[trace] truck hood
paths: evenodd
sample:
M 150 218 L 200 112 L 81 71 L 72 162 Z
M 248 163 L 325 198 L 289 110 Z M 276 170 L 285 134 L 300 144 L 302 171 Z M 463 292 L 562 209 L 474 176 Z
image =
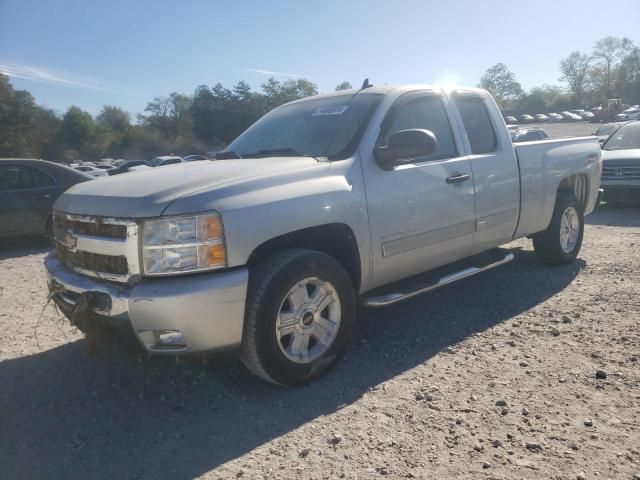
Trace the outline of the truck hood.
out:
M 604 163 L 614 164 L 618 166 L 630 165 L 632 164 L 636 165 L 640 164 L 640 149 L 625 149 L 623 150 L 602 150 L 602 158 Z
M 328 164 L 309 157 L 268 157 L 255 159 L 238 159 L 194 162 L 187 162 L 103 178 L 75 185 L 58 198 L 54 206 L 56 211 L 74 214 L 129 218 L 139 218 L 159 216 L 174 200 L 198 191 L 211 190 L 236 184 L 251 179 L 282 176 L 315 168 L 326 169 Z

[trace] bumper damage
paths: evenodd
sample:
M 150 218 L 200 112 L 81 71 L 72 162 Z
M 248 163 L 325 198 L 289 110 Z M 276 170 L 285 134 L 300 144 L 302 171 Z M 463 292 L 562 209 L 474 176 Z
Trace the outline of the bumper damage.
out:
M 131 329 L 142 346 L 151 353 L 164 354 L 192 354 L 233 349 L 241 344 L 248 274 L 246 268 L 223 272 L 145 280 L 132 286 L 122 285 L 90 278 L 79 274 L 64 266 L 53 252 L 45 260 L 45 264 L 51 297 L 61 311 L 75 323 L 86 317 L 88 312 L 98 323 L 118 329 Z

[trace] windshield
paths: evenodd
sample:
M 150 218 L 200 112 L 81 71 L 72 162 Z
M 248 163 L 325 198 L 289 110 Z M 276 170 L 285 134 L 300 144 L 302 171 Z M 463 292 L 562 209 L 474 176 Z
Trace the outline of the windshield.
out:
M 634 122 L 621 127 L 607 140 L 603 146 L 603 150 L 615 150 L 636 149 L 640 149 L 640 122 Z
M 273 155 L 299 155 L 337 159 L 347 158 L 353 153 L 370 118 L 381 97 L 379 94 L 359 93 L 352 95 L 341 95 L 300 102 L 282 106 L 265 115 L 228 146 L 227 150 L 234 152 L 243 157 L 257 157 Z
M 596 136 L 600 136 L 609 135 L 617 129 L 621 125 L 604 125 L 597 130 L 595 134 Z

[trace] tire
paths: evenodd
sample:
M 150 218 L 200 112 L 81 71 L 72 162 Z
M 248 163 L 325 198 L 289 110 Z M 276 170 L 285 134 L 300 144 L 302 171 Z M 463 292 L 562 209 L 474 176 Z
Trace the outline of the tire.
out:
M 533 243 L 535 254 L 541 263 L 555 266 L 569 264 L 575 260 L 581 248 L 584 230 L 584 220 L 583 213 L 575 196 L 571 193 L 559 193 L 550 224 L 546 230 L 533 236 Z M 566 218 L 563 224 L 564 215 L 570 216 L 569 222 Z M 569 232 L 560 232 L 569 226 Z M 564 236 L 569 234 L 569 240 Z
M 333 257 L 317 251 L 302 249 L 289 249 L 277 253 L 261 262 L 250 273 L 243 338 L 240 353 L 241 360 L 250 371 L 266 381 L 285 386 L 302 385 L 322 375 L 338 361 L 352 334 L 356 315 L 356 299 L 351 279 L 343 268 Z M 300 345 L 306 345 L 307 351 Z
M 52 216 L 49 216 L 46 221 L 45 226 L 44 236 L 46 240 L 51 247 L 55 247 L 55 242 L 53 228 L 53 220 Z

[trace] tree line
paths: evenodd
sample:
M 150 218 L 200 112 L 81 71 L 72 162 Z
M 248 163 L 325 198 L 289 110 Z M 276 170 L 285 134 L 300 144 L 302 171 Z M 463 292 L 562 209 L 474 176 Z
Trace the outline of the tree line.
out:
M 631 39 L 608 36 L 595 42 L 590 53 L 574 51 L 560 61 L 559 66 L 561 74 L 559 80 L 565 83 L 565 87 L 546 85 L 535 87 L 526 92 L 506 65 L 499 63 L 489 68 L 481 78 L 479 86 L 488 90 L 493 94 L 502 110 L 509 113 L 545 113 L 551 111 L 559 111 L 590 106 L 606 105 L 608 99 L 620 99 L 623 104 L 640 104 L 640 49 Z
M 261 86 L 261 91 L 255 93 L 246 82 L 240 81 L 230 90 L 219 83 L 213 86 L 199 85 L 191 96 L 174 92 L 165 97 L 157 97 L 148 103 L 144 111 L 133 122 L 130 114 L 117 106 L 105 105 L 95 118 L 75 105 L 71 107 L 60 117 L 54 111 L 38 105 L 28 91 L 14 89 L 7 76 L 0 74 L 0 157 L 20 157 L 43 158 L 56 161 L 89 160 L 108 158 L 148 159 L 157 155 L 172 153 L 178 154 L 203 153 L 216 148 L 222 148 L 265 113 L 282 104 L 318 93 L 316 85 L 305 79 L 281 81 L 270 78 Z M 336 88 L 351 88 L 345 82 Z
M 135 119 L 120 107 L 107 105 L 94 117 L 76 106 L 72 106 L 62 115 L 38 105 L 30 92 L 14 89 L 7 76 L 0 74 L 0 157 L 21 157 L 44 158 L 56 161 L 87 160 L 110 158 L 147 159 L 157 155 L 173 153 L 182 155 L 205 152 L 222 148 L 265 113 L 281 104 L 318 93 L 316 84 L 304 79 L 280 81 L 270 77 L 256 92 L 244 80 L 229 89 L 220 84 L 198 86 L 191 95 L 176 93 L 154 98 Z M 507 66 L 500 63 L 489 68 L 481 78 L 479 85 L 493 93 L 503 112 L 540 113 L 603 104 L 610 98 L 619 98 L 626 104 L 640 103 L 640 48 L 627 38 L 607 37 L 596 41 L 591 52 L 572 52 L 559 63 L 563 86 L 542 85 L 525 92 Z M 348 82 L 341 82 L 335 90 L 352 88 Z

